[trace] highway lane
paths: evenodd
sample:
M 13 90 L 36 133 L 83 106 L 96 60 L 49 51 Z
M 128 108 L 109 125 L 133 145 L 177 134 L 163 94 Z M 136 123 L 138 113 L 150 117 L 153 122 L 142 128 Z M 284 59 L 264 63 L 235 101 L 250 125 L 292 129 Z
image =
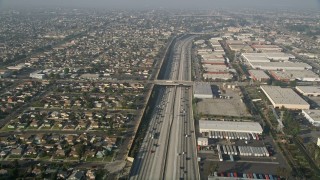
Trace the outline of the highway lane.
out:
M 166 87 L 163 94 L 159 96 L 157 106 L 154 111 L 148 130 L 148 133 L 145 138 L 142 146 L 133 164 L 130 175 L 130 179 L 199 179 L 198 165 L 196 159 L 196 145 L 194 133 L 194 124 L 192 113 L 192 87 L 175 86 L 173 87 Z M 183 81 L 191 81 L 191 47 L 194 36 L 189 37 L 179 38 L 174 46 L 174 52 L 169 55 L 172 61 L 166 69 L 165 78 L 169 80 L 182 82 Z M 157 133 L 159 137 L 154 137 L 155 133 Z

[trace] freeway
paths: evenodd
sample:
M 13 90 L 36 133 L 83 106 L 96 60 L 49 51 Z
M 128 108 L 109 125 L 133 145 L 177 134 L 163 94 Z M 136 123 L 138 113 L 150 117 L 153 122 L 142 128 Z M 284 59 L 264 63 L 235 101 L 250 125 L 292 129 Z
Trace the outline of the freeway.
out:
M 139 152 L 134 161 L 130 175 L 130 179 L 199 179 L 199 173 L 197 161 L 196 143 L 194 129 L 194 124 L 192 112 L 192 87 L 186 86 L 167 86 L 161 88 L 160 94 L 157 101 L 157 106 L 154 108 L 152 118 L 149 125 L 148 132 L 143 142 Z M 180 82 L 191 82 L 191 49 L 192 41 L 195 36 L 185 36 L 178 39 L 173 48 L 173 52 L 169 57 L 171 62 L 166 69 L 165 78 L 167 81 Z

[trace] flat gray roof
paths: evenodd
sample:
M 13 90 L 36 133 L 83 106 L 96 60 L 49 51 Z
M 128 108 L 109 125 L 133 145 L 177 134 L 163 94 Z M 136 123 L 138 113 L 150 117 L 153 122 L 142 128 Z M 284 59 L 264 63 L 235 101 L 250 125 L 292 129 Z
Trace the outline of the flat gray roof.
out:
M 260 124 L 256 122 L 244 122 L 226 121 L 215 121 L 205 120 L 201 120 L 200 119 L 199 124 L 200 131 L 207 131 L 205 130 L 214 131 L 219 131 L 238 132 L 257 133 L 262 133 L 263 131 L 263 130 Z
M 270 71 L 277 76 L 282 79 L 298 79 L 303 80 L 303 78 L 319 78 L 319 76 L 310 70 L 303 70 L 299 71 L 291 70 L 288 70 L 284 71 Z
M 269 67 L 279 67 L 279 69 L 282 68 L 292 68 L 290 67 L 299 68 L 306 68 L 310 69 L 313 68 L 309 65 L 305 63 L 297 62 L 296 63 L 292 62 L 252 62 L 250 63 L 254 66 Z
M 290 88 L 282 88 L 279 86 L 261 86 L 261 88 L 272 100 L 275 104 L 284 104 L 303 105 L 310 105 L 303 99 L 295 92 Z
M 312 119 L 314 121 L 318 123 L 320 122 L 320 110 L 302 110 L 303 112 L 309 115 Z
M 296 89 L 300 90 L 301 92 L 310 94 L 311 93 L 320 93 L 320 86 L 296 86 Z
M 205 95 L 213 95 L 211 85 L 207 83 L 195 83 L 194 90 L 194 94 Z
M 269 79 L 270 77 L 262 70 L 249 70 L 249 73 L 257 78 L 265 79 Z

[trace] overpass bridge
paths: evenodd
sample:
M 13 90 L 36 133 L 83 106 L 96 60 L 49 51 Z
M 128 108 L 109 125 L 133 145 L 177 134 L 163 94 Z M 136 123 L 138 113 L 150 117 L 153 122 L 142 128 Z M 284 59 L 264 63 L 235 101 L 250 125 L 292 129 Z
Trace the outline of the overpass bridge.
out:
M 156 85 L 169 86 L 193 86 L 194 84 L 194 82 L 192 81 L 179 81 L 175 80 L 177 81 L 171 80 L 156 80 L 148 82 Z

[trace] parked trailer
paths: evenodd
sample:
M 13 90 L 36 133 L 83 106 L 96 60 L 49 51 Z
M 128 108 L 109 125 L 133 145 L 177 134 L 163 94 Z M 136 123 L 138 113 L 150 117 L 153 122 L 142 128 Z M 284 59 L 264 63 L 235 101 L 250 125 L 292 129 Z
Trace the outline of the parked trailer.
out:
M 230 155 L 228 154 L 230 154 L 230 150 L 229 150 L 227 145 L 225 146 L 226 148 L 226 154 Z
M 261 152 L 260 147 L 258 147 L 256 148 L 258 156 L 263 156 L 263 153 Z
M 236 152 L 234 151 L 233 146 L 230 145 L 230 148 L 232 155 L 235 155 Z
M 233 155 L 230 155 L 230 161 L 234 162 L 234 159 Z
M 222 145 L 223 149 L 223 154 L 227 154 L 227 151 L 225 145 Z
M 234 153 L 234 155 L 238 155 L 237 151 L 236 146 L 232 146 Z
M 238 133 L 239 135 L 239 139 L 241 139 L 242 141 L 243 137 L 242 133 Z
M 253 156 L 253 152 L 252 147 L 247 147 L 249 155 L 249 156 Z
M 254 141 L 255 139 L 256 141 L 256 137 L 254 133 L 250 133 Z
M 244 146 L 241 146 L 241 149 L 243 156 L 247 156 L 247 152 Z
M 238 146 L 239 152 L 241 156 L 245 156 L 244 155 L 243 147 L 242 146 Z
M 251 139 L 248 133 L 246 133 L 247 139 L 245 140 L 250 140 Z
M 267 157 L 271 156 L 270 155 L 266 147 L 264 147 L 264 151 L 265 151 Z
M 213 131 L 213 138 L 216 139 L 217 137 L 216 138 L 216 133 L 217 132 Z
M 230 132 L 230 137 L 228 138 L 233 139 L 234 139 L 234 137 L 233 132 Z
M 228 151 L 228 155 L 231 155 L 232 153 L 232 152 L 229 145 L 226 145 L 227 151 Z
M 247 152 L 247 156 L 252 156 L 253 154 L 252 149 L 250 147 L 246 147 Z
M 252 174 L 254 179 L 258 179 L 257 175 L 254 173 Z
M 235 139 L 239 139 L 238 134 L 237 132 L 234 132 L 234 135 Z
M 245 140 L 248 140 L 248 134 L 246 133 L 243 134 Z
M 226 139 L 227 135 L 226 136 L 226 132 L 222 132 L 223 138 L 224 139 Z
M 254 147 L 252 147 L 252 148 L 254 155 L 255 156 L 259 156 L 259 153 L 258 148 Z
M 262 156 L 266 156 L 264 151 L 264 147 L 259 147 L 259 148 L 261 155 Z
M 237 131 L 236 134 L 237 139 L 240 139 L 239 133 Z
M 231 132 L 231 139 L 235 139 L 235 137 L 234 132 Z
M 217 133 L 218 138 L 221 139 L 221 134 L 219 130 Z
M 259 148 L 254 147 L 253 150 L 254 148 L 256 156 L 260 156 L 260 153 Z
M 238 148 L 239 154 L 241 157 L 242 155 L 241 146 L 236 147 Z
M 260 148 L 257 148 L 256 146 L 255 150 L 256 148 L 257 156 L 261 156 Z
M 236 150 L 235 152 L 234 146 L 230 146 L 231 151 L 232 149 L 232 154 L 235 155 L 236 155 Z
M 274 180 L 275 178 L 274 179 L 272 175 L 269 175 L 270 180 Z
M 238 177 L 237 173 L 235 171 L 233 175 L 235 176 L 233 177 Z
M 218 153 L 221 153 L 220 145 L 218 143 L 217 147 Z
M 247 176 L 244 172 L 243 174 L 243 178 L 247 178 Z
M 223 161 L 222 154 L 220 153 L 218 153 L 219 159 L 221 161 Z

